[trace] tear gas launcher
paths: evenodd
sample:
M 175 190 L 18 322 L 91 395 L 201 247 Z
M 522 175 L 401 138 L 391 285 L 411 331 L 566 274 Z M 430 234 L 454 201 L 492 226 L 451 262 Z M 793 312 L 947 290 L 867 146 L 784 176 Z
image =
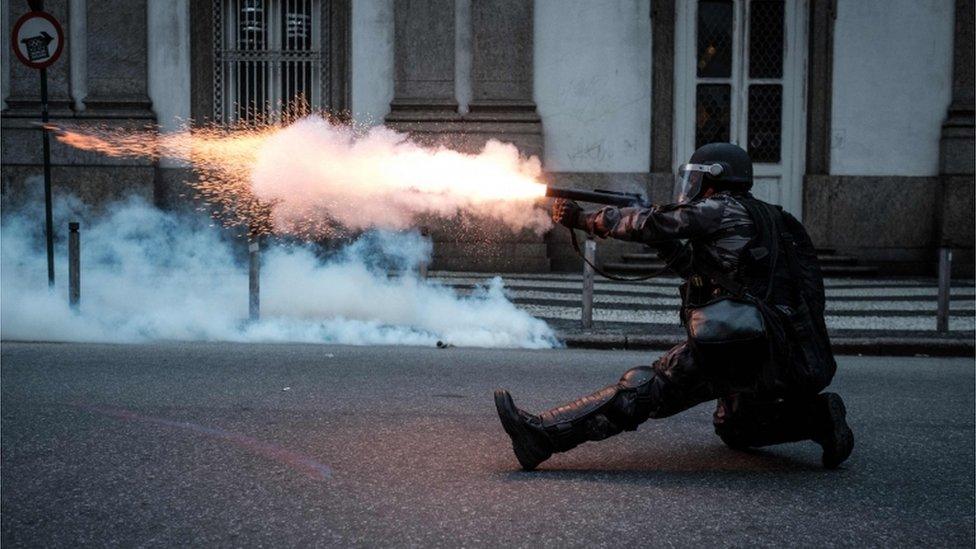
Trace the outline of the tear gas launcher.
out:
M 545 196 L 555 198 L 561 198 L 571 200 L 621 207 L 650 207 L 651 203 L 638 193 L 631 193 L 602 190 L 595 190 L 591 191 L 574 189 L 568 189 L 550 186 L 547 186 Z
M 548 197 L 600 204 L 618 207 L 633 207 L 648 208 L 652 206 L 651 202 L 638 193 L 632 193 L 602 190 L 596 190 L 590 191 L 547 186 L 545 196 Z M 630 281 L 646 280 L 664 273 L 670 267 L 670 263 L 660 270 L 647 275 L 634 278 L 625 278 L 607 273 L 594 264 L 592 259 L 587 257 L 581 250 L 574 230 L 569 228 L 571 242 L 575 250 L 582 260 L 597 273 L 611 280 Z M 681 255 L 676 253 L 675 257 Z

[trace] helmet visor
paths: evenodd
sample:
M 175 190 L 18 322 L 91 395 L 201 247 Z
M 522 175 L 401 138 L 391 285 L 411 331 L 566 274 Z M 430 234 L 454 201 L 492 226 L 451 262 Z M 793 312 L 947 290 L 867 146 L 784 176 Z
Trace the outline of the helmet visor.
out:
M 673 197 L 673 202 L 677 204 L 682 204 L 687 203 L 697 198 L 702 191 L 702 185 L 705 175 L 709 175 L 718 176 L 722 171 L 722 166 L 718 164 L 684 164 L 679 169 L 675 183 Z

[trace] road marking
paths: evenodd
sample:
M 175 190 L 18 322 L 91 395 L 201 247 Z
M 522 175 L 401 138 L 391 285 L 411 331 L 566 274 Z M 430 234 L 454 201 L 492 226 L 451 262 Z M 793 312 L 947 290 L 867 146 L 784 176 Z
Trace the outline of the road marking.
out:
M 106 406 L 76 405 L 75 407 L 117 419 L 142 422 L 194 432 L 233 444 L 254 454 L 280 462 L 316 480 L 325 480 L 332 477 L 332 470 L 326 465 L 306 455 L 242 434 L 189 422 L 179 421 L 143 415 L 126 409 Z

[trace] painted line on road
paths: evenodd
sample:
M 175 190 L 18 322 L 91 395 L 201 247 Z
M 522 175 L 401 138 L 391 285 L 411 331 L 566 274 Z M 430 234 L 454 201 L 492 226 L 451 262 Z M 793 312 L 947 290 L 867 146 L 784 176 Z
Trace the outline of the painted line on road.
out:
M 332 477 L 332 471 L 330 467 L 306 455 L 242 434 L 189 422 L 166 419 L 144 415 L 122 408 L 76 404 L 74 407 L 118 419 L 142 422 L 189 431 L 230 443 L 257 455 L 282 463 L 316 480 L 325 480 Z

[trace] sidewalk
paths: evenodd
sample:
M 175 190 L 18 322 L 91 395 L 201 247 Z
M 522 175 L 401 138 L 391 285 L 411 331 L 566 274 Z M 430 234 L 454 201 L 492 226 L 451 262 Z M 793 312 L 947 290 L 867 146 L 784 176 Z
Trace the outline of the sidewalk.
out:
M 580 328 L 582 276 L 575 274 L 515 274 L 432 272 L 431 278 L 463 291 L 482 285 L 495 276 L 503 277 L 506 294 L 519 308 L 550 323 L 569 347 L 644 349 L 665 349 L 685 339 L 677 315 L 680 300 L 677 291 L 678 278 L 662 278 L 644 282 L 624 283 L 597 278 L 594 293 L 593 329 Z M 825 284 L 828 301 L 826 319 L 836 353 L 847 354 L 955 356 L 973 356 L 976 331 L 976 286 L 972 280 L 954 280 L 951 292 L 949 333 L 936 333 L 936 283 L 934 279 L 826 279 Z

